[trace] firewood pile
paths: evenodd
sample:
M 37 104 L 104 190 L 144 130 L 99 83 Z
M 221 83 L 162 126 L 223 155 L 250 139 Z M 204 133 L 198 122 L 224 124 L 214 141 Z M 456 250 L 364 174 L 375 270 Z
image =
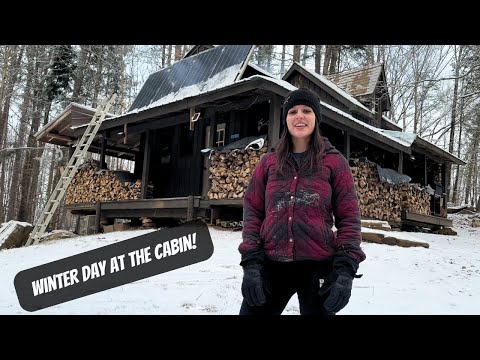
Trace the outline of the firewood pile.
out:
M 80 166 L 66 191 L 66 204 L 81 203 L 90 203 L 100 201 L 111 201 L 120 200 L 139 199 L 141 195 L 141 189 L 142 183 L 140 179 L 136 179 L 132 173 L 125 171 L 117 171 L 101 169 L 96 161 L 88 161 Z M 153 186 L 150 184 L 146 193 L 153 194 Z
M 368 161 L 361 161 L 358 159 L 353 159 L 354 164 L 351 168 L 355 183 L 361 215 L 368 218 L 398 222 L 401 222 L 401 214 L 402 210 L 426 215 L 430 215 L 430 195 L 422 188 L 417 184 L 392 184 L 380 181 L 376 165 L 375 163 Z
M 247 150 L 237 149 L 232 150 L 226 153 L 215 153 L 211 156 L 210 173 L 210 188 L 208 194 L 209 199 L 234 199 L 243 198 L 246 189 L 251 178 L 252 173 L 261 156 L 268 151 L 266 141 L 262 148 L 258 150 L 250 149 Z

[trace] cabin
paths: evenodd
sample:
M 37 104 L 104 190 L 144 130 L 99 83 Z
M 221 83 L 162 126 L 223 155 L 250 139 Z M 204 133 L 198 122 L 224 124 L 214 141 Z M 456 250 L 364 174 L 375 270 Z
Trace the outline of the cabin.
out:
M 66 206 L 72 213 L 96 215 L 96 228 L 100 229 L 100 219 L 131 218 L 177 218 L 189 220 L 199 218 L 209 219 L 213 223 L 222 217 L 241 218 L 243 202 L 242 190 L 248 182 L 248 175 L 261 154 L 276 145 L 283 130 L 281 122 L 282 100 L 288 92 L 298 87 L 308 87 L 320 95 L 322 112 L 321 132 L 351 161 L 352 169 L 372 168 L 383 181 L 392 185 L 383 191 L 396 191 L 407 182 L 418 184 L 420 190 L 407 194 L 412 204 L 420 197 L 428 202 L 428 210 L 424 207 L 421 212 L 402 209 L 402 215 L 388 220 L 396 224 L 414 224 L 432 227 L 451 226 L 451 221 L 446 218 L 445 183 L 451 164 L 465 164 L 462 160 L 414 134 L 405 133 L 383 113 L 391 108 L 383 66 L 379 64 L 347 74 L 324 77 L 295 62 L 281 80 L 277 79 L 257 66 L 249 62 L 255 47 L 250 45 L 221 45 L 217 46 L 196 46 L 179 61 L 151 75 L 147 80 L 129 109 L 124 114 L 111 116 L 103 122 L 90 151 L 98 153 L 103 167 L 106 154 L 132 160 L 134 164 L 133 176 L 141 181 L 138 198 L 130 199 L 70 203 Z M 59 116 L 37 134 L 38 140 L 71 147 L 82 136 L 86 125 L 70 126 L 72 120 L 67 116 Z M 369 218 L 385 219 L 386 215 L 376 213 L 372 189 L 378 186 L 363 189 L 371 199 L 365 201 L 365 209 L 372 209 Z M 396 198 L 400 204 L 407 195 L 400 193 L 385 198 Z M 238 169 L 225 175 L 226 163 Z M 359 183 L 366 176 L 359 170 Z M 78 105 L 71 105 L 77 112 L 81 110 Z M 426 194 L 424 189 L 432 189 L 433 193 Z M 219 193 L 214 187 L 227 190 Z

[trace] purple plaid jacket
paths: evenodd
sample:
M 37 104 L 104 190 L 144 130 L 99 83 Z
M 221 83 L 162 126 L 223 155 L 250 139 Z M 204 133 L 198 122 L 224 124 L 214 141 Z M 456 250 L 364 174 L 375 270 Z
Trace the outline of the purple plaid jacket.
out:
M 251 261 L 262 261 L 264 257 L 275 261 L 316 260 L 331 260 L 336 255 L 347 255 L 359 263 L 367 257 L 360 247 L 361 239 L 361 226 L 357 195 L 351 170 L 345 157 L 331 145 L 328 139 L 324 138 L 326 150 L 323 156 L 321 168 L 312 170 L 305 166 L 298 170 L 293 164 L 294 160 L 291 154 L 288 160 L 282 177 L 276 175 L 276 153 L 272 151 L 264 155 L 253 171 L 252 177 L 245 193 L 244 200 L 242 242 L 239 247 L 243 265 Z M 337 230 L 336 237 L 332 229 L 334 219 Z

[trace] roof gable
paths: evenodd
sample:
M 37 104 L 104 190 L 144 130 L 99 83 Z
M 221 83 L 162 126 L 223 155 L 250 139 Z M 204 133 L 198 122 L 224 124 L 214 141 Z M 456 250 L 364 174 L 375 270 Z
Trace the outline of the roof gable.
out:
M 335 84 L 355 97 L 373 94 L 378 83 L 381 77 L 384 81 L 385 76 L 381 74 L 384 72 L 382 63 L 378 63 L 361 68 L 345 71 L 338 73 L 326 75 L 327 78 L 335 83 Z

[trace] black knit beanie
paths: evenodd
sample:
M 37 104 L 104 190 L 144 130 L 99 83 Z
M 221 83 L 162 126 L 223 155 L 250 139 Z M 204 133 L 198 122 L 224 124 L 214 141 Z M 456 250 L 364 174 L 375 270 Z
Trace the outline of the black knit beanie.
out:
M 285 123 L 289 109 L 297 105 L 304 105 L 308 106 L 312 108 L 315 114 L 316 120 L 316 125 L 318 126 L 321 119 L 321 115 L 320 100 L 316 94 L 310 90 L 305 88 L 301 88 L 296 90 L 291 91 L 285 98 L 283 106 L 283 120 Z

